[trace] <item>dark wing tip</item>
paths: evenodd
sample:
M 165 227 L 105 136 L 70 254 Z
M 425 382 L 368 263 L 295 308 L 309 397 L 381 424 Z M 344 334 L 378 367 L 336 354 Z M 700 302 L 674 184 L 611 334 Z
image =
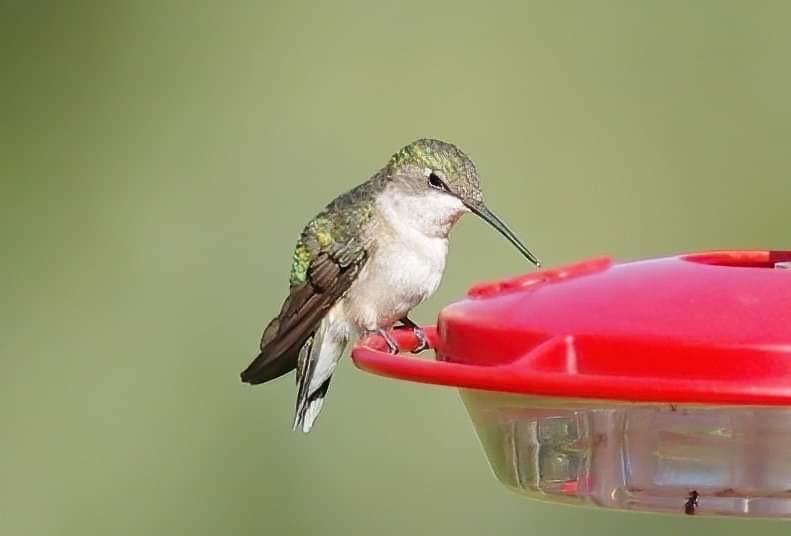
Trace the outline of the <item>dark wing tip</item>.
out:
M 240 377 L 242 382 L 254 385 L 260 384 L 277 378 L 295 369 L 297 364 L 298 354 L 298 350 L 289 352 L 279 355 L 276 359 L 272 359 L 264 353 L 259 354 L 247 368 L 240 373 Z

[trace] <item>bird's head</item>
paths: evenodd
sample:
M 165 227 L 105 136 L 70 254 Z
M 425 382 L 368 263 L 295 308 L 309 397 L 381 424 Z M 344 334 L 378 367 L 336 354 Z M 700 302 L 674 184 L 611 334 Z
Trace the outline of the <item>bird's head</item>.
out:
M 485 204 L 476 167 L 470 158 L 459 148 L 443 141 L 431 139 L 420 139 L 405 146 L 392 156 L 386 168 L 388 181 L 386 191 L 391 203 L 395 205 L 425 232 L 435 231 L 439 234 L 446 234 L 463 213 L 472 212 L 487 222 L 503 235 L 526 257 L 538 267 L 540 262 L 517 237 Z

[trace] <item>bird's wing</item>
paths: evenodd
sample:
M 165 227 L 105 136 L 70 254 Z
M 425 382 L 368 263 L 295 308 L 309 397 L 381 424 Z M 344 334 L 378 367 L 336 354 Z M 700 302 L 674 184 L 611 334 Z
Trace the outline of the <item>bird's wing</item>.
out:
M 365 244 L 359 233 L 328 218 L 319 217 L 311 222 L 303 233 L 296 249 L 292 268 L 290 292 L 282 307 L 279 315 L 269 324 L 264 332 L 260 345 L 261 353 L 241 375 L 243 381 L 255 384 L 270 380 L 288 372 L 296 367 L 300 347 L 311 337 L 326 313 L 347 291 L 367 260 Z
M 278 318 L 278 328 L 276 333 L 268 338 L 265 332 L 261 345 L 261 352 L 276 354 L 283 353 L 297 344 L 301 345 L 315 330 L 320 320 L 331 306 L 346 293 L 365 261 L 365 251 L 361 249 L 353 262 L 345 261 L 333 253 L 322 252 L 311 262 L 305 282 L 291 288 L 291 292 L 285 302 Z

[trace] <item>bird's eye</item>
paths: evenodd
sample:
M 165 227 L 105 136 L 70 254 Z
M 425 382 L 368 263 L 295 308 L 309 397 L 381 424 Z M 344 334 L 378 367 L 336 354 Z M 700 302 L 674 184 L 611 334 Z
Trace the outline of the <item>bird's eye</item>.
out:
M 440 190 L 447 191 L 448 189 L 443 181 L 436 173 L 432 172 L 428 178 L 428 182 L 431 187 Z

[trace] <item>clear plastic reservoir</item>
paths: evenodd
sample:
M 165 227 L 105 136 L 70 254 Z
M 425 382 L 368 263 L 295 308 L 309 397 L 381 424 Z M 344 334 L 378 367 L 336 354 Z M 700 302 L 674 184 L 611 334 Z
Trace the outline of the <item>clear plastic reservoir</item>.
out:
M 474 390 L 462 390 L 461 394 L 496 476 L 508 487 L 535 499 L 655 512 L 766 517 L 791 517 L 791 408 L 779 407 L 713 406 L 662 404 L 643 404 L 521 396 Z

